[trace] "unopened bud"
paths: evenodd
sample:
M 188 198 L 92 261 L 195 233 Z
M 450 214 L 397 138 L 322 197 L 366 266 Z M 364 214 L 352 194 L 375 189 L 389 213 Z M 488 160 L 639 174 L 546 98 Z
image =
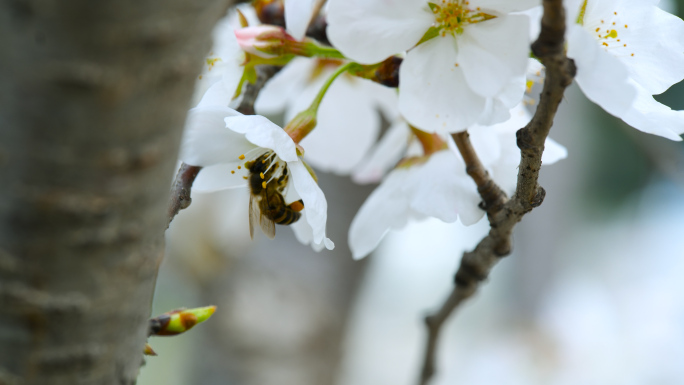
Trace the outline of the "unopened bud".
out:
M 143 354 L 149 356 L 157 356 L 157 354 L 148 343 L 146 343 L 144 349 Z
M 243 28 L 235 30 L 235 35 L 240 46 L 247 53 L 267 59 L 295 53 L 294 51 L 298 51 L 297 46 L 301 45 L 282 28 L 277 26 L 262 25 Z
M 163 314 L 150 320 L 150 335 L 165 336 L 171 336 L 180 334 L 186 332 L 196 325 L 210 318 L 216 310 L 216 306 L 208 306 L 199 308 L 174 310 Z

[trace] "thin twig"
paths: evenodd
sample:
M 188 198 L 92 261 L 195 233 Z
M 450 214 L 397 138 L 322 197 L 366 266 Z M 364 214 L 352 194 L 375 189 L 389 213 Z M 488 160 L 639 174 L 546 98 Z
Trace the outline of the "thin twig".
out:
M 190 206 L 191 202 L 191 188 L 193 183 L 202 167 L 196 166 L 192 166 L 182 163 L 175 178 L 172 188 L 168 211 L 168 217 L 167 230 L 173 218 L 179 213 L 177 212 Z
M 196 178 L 202 167 L 189 165 L 182 163 L 172 186 L 168 210 L 168 219 L 167 228 L 179 211 L 190 206 L 191 202 L 191 193 L 192 185 Z M 237 111 L 247 115 L 255 115 L 254 105 L 259 93 L 266 83 L 270 79 L 278 73 L 282 67 L 276 66 L 259 66 L 257 69 L 257 81 L 253 84 L 247 84 Z
M 260 92 L 268 81 L 276 75 L 282 68 L 279 66 L 264 65 L 257 67 L 257 81 L 253 84 L 247 84 L 247 85 L 243 94 L 241 102 L 237 110 L 239 112 L 246 115 L 254 115 L 255 113 L 254 106 L 257 98 Z
M 479 193 L 483 200 L 483 209 L 488 212 L 494 212 L 500 210 L 501 206 L 506 202 L 507 196 L 495 182 L 490 177 L 486 169 L 482 164 L 477 155 L 470 141 L 468 131 L 457 133 L 452 136 L 466 165 L 466 172 L 476 183 Z
M 511 236 L 513 228 L 525 214 L 541 204 L 546 193 L 538 183 L 539 170 L 545 141 L 553 122 L 554 117 L 565 90 L 571 83 L 576 71 L 574 62 L 565 56 L 564 47 L 565 19 L 562 0 L 543 0 L 544 12 L 540 36 L 532 46 L 532 51 L 546 67 L 546 76 L 538 107 L 532 120 L 523 128 L 517 132 L 517 144 L 521 151 L 521 160 L 519 166 L 518 182 L 514 196 L 510 199 L 493 183 L 479 161 L 466 134 L 455 134 L 454 139 L 465 161 L 468 173 L 478 186 L 490 224 L 490 231 L 472 251 L 465 252 L 455 278 L 455 285 L 450 295 L 439 310 L 425 319 L 428 331 L 428 338 L 420 380 L 420 384 L 427 385 L 435 371 L 435 360 L 438 338 L 443 324 L 462 302 L 474 295 L 482 281 L 486 279 L 494 265 L 503 257 L 511 253 Z

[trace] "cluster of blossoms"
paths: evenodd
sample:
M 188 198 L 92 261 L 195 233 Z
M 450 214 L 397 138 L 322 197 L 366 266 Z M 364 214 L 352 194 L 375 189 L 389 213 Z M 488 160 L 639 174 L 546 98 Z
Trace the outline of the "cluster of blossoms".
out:
M 349 243 L 355 259 L 369 254 L 389 230 L 403 227 L 408 220 L 434 216 L 446 222 L 475 223 L 484 215 L 475 183 L 467 176 L 464 162 L 450 134 L 467 131 L 484 167 L 507 194 L 514 191 L 520 154 L 514 135 L 532 116 L 525 106 L 530 83 L 539 76 L 540 63 L 530 57 L 530 44 L 540 25 L 540 0 L 328 0 L 325 8 L 316 0 L 257 0 L 222 21 L 215 31 L 215 44 L 199 81 L 197 104 L 190 112 L 181 157 L 186 164 L 203 167 L 193 187 L 196 192 L 242 187 L 259 196 L 252 203 L 250 222 L 257 221 L 269 236 L 271 222 L 290 225 L 299 240 L 317 250 L 335 247 L 326 235 L 327 203 L 312 168 L 349 176 L 358 183 L 381 183 L 367 199 L 351 225 Z M 567 18 L 567 54 L 578 66 L 576 81 L 588 98 L 638 130 L 677 140 L 684 131 L 684 116 L 652 98 L 684 78 L 684 21 L 657 8 L 658 0 L 569 0 L 565 2 Z M 287 123 L 283 129 L 260 115 L 244 115 L 234 110 L 247 84 L 254 82 L 260 65 L 273 65 L 283 67 L 261 92 L 254 107 L 258 114 L 283 113 Z M 548 165 L 568 155 L 563 147 L 548 138 L 543 162 Z M 319 14 L 327 20 L 327 33 L 317 41 L 304 35 Z M 263 24 L 274 12 L 283 9 L 285 26 Z M 397 68 L 388 77 L 398 78 L 398 85 L 380 75 Z M 390 127 L 379 140 L 383 117 Z

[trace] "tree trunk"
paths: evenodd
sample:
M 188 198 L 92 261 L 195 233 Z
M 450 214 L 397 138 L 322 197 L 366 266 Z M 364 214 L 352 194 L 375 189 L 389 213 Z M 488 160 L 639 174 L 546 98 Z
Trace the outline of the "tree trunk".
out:
M 140 366 L 156 273 L 163 254 L 163 239 L 169 190 L 184 120 L 195 80 L 209 46 L 211 29 L 230 2 L 215 0 L 60 1 L 54 0 L 0 0 L 0 211 L 0 384 L 134 384 Z

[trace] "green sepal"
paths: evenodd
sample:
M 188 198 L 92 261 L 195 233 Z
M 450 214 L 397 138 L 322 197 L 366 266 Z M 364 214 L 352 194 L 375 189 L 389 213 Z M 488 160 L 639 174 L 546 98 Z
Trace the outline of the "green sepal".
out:
M 422 44 L 423 43 L 438 36 L 442 28 L 441 27 L 437 27 L 431 26 L 426 32 L 420 40 L 416 45 Z

